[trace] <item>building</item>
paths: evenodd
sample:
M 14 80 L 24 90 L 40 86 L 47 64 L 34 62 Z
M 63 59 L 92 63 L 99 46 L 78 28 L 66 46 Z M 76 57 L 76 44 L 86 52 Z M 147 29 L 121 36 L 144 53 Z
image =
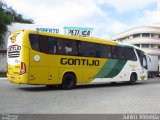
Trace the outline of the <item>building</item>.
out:
M 114 40 L 120 42 L 127 43 L 135 45 L 139 47 L 147 53 L 147 54 L 155 56 L 158 56 L 159 65 L 160 67 L 160 25 L 158 26 L 159 25 L 156 25 L 152 26 L 144 26 L 133 28 L 117 34 L 112 36 L 112 40 Z

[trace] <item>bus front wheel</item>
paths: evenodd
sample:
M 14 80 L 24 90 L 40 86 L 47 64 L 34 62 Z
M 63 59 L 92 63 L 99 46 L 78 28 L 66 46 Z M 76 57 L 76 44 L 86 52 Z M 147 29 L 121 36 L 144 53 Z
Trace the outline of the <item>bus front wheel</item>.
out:
M 73 89 L 76 85 L 76 78 L 74 74 L 72 73 L 66 73 L 63 77 L 62 81 L 61 88 L 65 90 Z
M 136 84 L 137 78 L 137 77 L 136 73 L 132 73 L 130 77 L 130 79 L 129 84 L 132 85 Z

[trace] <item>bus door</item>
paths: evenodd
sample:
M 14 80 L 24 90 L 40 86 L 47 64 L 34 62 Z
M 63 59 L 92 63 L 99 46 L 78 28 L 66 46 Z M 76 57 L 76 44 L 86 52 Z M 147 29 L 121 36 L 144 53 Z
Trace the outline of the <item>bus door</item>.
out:
M 140 79 L 143 80 L 147 79 L 147 70 L 148 68 L 146 55 L 141 51 L 140 50 L 136 50 L 139 58 L 140 64 L 141 66 L 139 70 L 140 70 Z

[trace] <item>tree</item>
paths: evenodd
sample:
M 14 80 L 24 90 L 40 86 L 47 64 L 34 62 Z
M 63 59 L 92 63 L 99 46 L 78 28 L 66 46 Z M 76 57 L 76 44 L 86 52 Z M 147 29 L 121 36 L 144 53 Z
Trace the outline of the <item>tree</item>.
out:
M 3 37 L 7 31 L 7 25 L 11 24 L 12 22 L 27 23 L 33 24 L 35 22 L 31 19 L 24 19 L 22 15 L 21 14 L 17 14 L 17 13 L 12 7 L 8 7 L 7 4 L 2 1 L 0 1 L 0 45 L 4 44 L 3 43 Z
M 1 1 L 0 2 L 0 46 L 3 42 L 3 36 L 7 31 L 7 25 L 11 24 L 12 20 L 11 16 L 10 16 L 6 14 L 6 10 L 4 9 L 6 6 L 6 4 Z

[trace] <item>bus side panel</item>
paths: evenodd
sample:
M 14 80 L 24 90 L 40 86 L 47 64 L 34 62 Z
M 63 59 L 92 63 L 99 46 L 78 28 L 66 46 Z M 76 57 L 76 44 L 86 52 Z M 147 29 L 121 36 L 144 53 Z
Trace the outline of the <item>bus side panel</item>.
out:
M 22 83 L 27 84 L 28 84 L 29 80 L 28 81 L 29 67 L 29 58 L 28 60 L 29 56 L 29 48 L 22 46 L 22 51 L 21 62 L 24 63 L 26 68 L 26 72 L 25 73 L 21 75 L 23 80 L 21 81 L 25 81 Z M 24 40 L 23 42 L 25 42 Z M 21 67 L 22 67 L 22 66 L 21 65 Z
M 52 85 L 53 84 L 59 84 L 62 82 L 58 79 L 60 79 L 58 76 L 58 68 L 54 67 L 50 67 L 48 73 L 49 71 L 48 76 L 48 84 Z
M 48 68 L 49 69 L 47 65 L 44 64 L 46 63 L 50 63 L 46 61 L 49 59 L 46 58 L 44 54 L 38 52 L 31 49 L 30 50 L 30 55 L 29 60 L 30 64 L 29 69 L 29 84 L 48 84 L 48 70 L 49 72 Z M 37 56 L 40 58 L 35 57 Z
M 61 79 L 59 77 L 60 60 L 60 58 L 61 56 L 45 54 L 34 50 L 30 50 L 30 65 L 29 80 L 29 84 L 43 84 L 50 85 L 57 84 L 61 84 Z M 40 60 L 36 60 L 36 56 L 40 57 L 38 59 Z
M 96 75 L 98 71 L 100 71 L 99 67 L 84 67 L 82 70 L 82 76 L 83 74 L 82 79 L 80 82 L 83 83 L 89 83 L 93 80 L 95 75 Z
M 75 75 L 77 79 L 77 84 L 85 83 L 89 83 L 94 80 L 97 73 L 98 73 L 105 63 L 106 61 L 106 59 L 93 58 L 89 58 L 75 57 L 71 57 L 74 59 L 78 59 L 85 60 L 83 59 L 87 60 L 85 62 L 81 61 L 79 65 L 79 62 L 75 63 L 77 62 L 73 63 L 76 65 L 71 65 L 67 64 L 64 66 L 65 65 L 60 65 L 59 70 L 59 76 L 61 77 L 60 79 L 62 83 L 63 75 L 67 72 L 73 72 Z M 94 62 L 95 61 L 99 62 L 97 64 L 93 64 Z M 64 62 L 63 60 L 64 63 L 67 62 L 67 58 Z M 68 58 L 72 58 L 70 57 L 65 57 Z
M 30 67 L 29 70 L 29 84 L 48 84 L 48 67 Z

